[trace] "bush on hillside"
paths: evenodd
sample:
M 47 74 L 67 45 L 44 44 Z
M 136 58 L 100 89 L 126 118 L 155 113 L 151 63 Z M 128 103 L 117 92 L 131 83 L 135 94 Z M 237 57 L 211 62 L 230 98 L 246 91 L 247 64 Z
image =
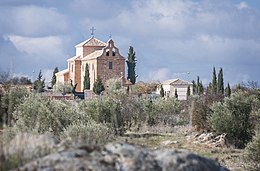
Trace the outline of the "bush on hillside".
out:
M 4 123 L 6 123 L 10 126 L 11 126 L 13 119 L 13 113 L 17 107 L 17 106 L 23 102 L 23 100 L 29 93 L 25 88 L 17 86 L 18 87 L 11 88 L 9 92 L 4 94 L 1 99 L 1 103 L 0 105 L 3 112 L 4 113 L 1 113 L 3 119 L 2 119 Z
M 178 124 L 177 119 L 176 119 L 178 114 L 179 115 L 181 111 L 181 106 L 179 101 L 174 98 L 170 98 L 166 100 L 161 98 L 158 98 L 153 101 L 150 101 L 152 102 L 146 100 L 144 103 L 144 110 L 145 114 L 147 117 L 147 121 L 148 125 L 152 126 L 153 125 L 160 124 L 169 125 L 173 126 Z
M 116 99 L 114 99 L 108 96 L 99 96 L 101 97 L 87 101 L 83 101 L 80 106 L 81 110 L 87 114 L 95 121 L 98 123 L 102 123 L 111 124 L 116 134 L 121 135 L 125 132 L 125 123 L 124 118 L 122 115 L 121 108 L 122 110 L 122 105 L 120 101 Z
M 114 136 L 114 132 L 113 131 L 110 127 L 106 125 L 101 123 L 97 123 L 93 121 L 90 121 L 86 123 L 74 123 L 67 127 L 61 134 L 60 138 L 61 140 L 65 140 L 71 144 L 74 145 L 80 145 L 84 144 L 96 145 L 104 144 L 108 142 L 113 140 Z
M 192 127 L 195 128 L 196 131 L 206 131 L 210 130 L 210 128 L 208 119 L 209 117 L 211 112 L 210 109 L 205 103 L 202 99 L 194 99 L 194 101 L 191 101 L 191 106 L 192 114 L 191 112 L 192 118 Z
M 31 94 L 28 98 L 24 99 L 23 103 L 18 106 L 16 111 L 14 112 L 14 116 L 16 120 L 15 124 L 15 128 L 20 131 L 29 132 L 33 131 L 41 134 L 46 132 L 50 132 L 54 135 L 59 135 L 61 131 L 73 122 L 78 121 L 76 120 L 87 121 L 89 117 L 79 112 L 76 107 L 68 102 L 62 101 L 54 101 L 36 94 Z
M 213 110 L 212 116 L 210 118 L 210 123 L 212 128 L 219 134 L 226 133 L 227 135 L 228 140 L 237 147 L 240 148 L 244 148 L 247 143 L 252 140 L 252 138 L 254 134 L 254 127 L 251 116 L 252 106 L 250 102 L 251 101 L 248 97 L 247 98 L 243 92 L 237 92 L 232 94 L 233 95 L 229 98 L 224 98 L 224 103 L 220 103 L 220 102 L 213 104 L 212 110 Z
M 246 170 L 253 170 L 255 171 L 260 170 L 260 134 L 258 134 L 253 140 L 253 141 L 248 144 L 245 150 L 245 156 Z

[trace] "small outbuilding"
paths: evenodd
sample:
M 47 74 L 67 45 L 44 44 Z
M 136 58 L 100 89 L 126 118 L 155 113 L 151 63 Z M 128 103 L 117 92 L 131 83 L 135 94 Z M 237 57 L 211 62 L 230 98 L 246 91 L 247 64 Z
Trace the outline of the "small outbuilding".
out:
M 161 84 L 164 90 L 164 94 L 166 98 L 175 97 L 176 97 L 176 93 L 177 91 L 178 100 L 187 100 L 187 98 L 188 86 L 190 89 L 190 95 L 192 95 L 193 91 L 192 83 L 189 82 L 184 80 L 178 79 L 170 79 L 162 82 L 162 84 Z M 157 93 L 160 94 L 160 85 L 157 90 Z

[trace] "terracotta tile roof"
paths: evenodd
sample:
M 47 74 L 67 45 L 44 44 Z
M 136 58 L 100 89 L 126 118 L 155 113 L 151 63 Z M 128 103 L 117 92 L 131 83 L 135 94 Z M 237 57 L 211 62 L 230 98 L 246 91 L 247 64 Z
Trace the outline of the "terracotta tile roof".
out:
M 103 50 L 97 50 L 92 53 L 82 58 L 82 61 L 92 59 L 94 59 L 99 57 L 103 54 Z
M 81 43 L 77 44 L 75 47 L 91 46 L 106 46 L 107 44 L 93 37 L 91 38 L 90 38 Z

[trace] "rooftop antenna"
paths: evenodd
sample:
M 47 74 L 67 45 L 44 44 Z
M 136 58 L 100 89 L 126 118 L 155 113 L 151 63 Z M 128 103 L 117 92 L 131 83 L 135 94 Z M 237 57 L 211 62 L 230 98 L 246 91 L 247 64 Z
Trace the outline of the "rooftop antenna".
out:
M 96 29 L 92 26 L 91 30 L 90 28 L 91 32 L 91 36 L 94 37 L 94 32 Z

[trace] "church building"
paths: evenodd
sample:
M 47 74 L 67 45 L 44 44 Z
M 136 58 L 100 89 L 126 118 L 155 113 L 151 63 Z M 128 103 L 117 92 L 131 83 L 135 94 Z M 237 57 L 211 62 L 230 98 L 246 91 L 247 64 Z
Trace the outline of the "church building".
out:
M 85 74 L 86 65 L 87 63 L 89 68 L 90 82 L 90 88 L 92 91 L 94 83 L 98 76 L 102 79 L 104 85 L 108 79 L 115 78 L 124 78 L 125 72 L 125 58 L 119 53 L 119 49 L 115 46 L 114 41 L 110 39 L 105 43 L 99 40 L 92 36 L 92 37 L 81 43 L 75 46 L 76 50 L 76 56 L 72 57 L 67 60 L 68 64 L 67 69 L 61 71 L 56 74 L 56 78 L 58 84 L 70 83 L 72 81 L 73 85 L 77 84 L 76 89 L 77 92 L 84 92 L 84 87 L 83 83 Z

